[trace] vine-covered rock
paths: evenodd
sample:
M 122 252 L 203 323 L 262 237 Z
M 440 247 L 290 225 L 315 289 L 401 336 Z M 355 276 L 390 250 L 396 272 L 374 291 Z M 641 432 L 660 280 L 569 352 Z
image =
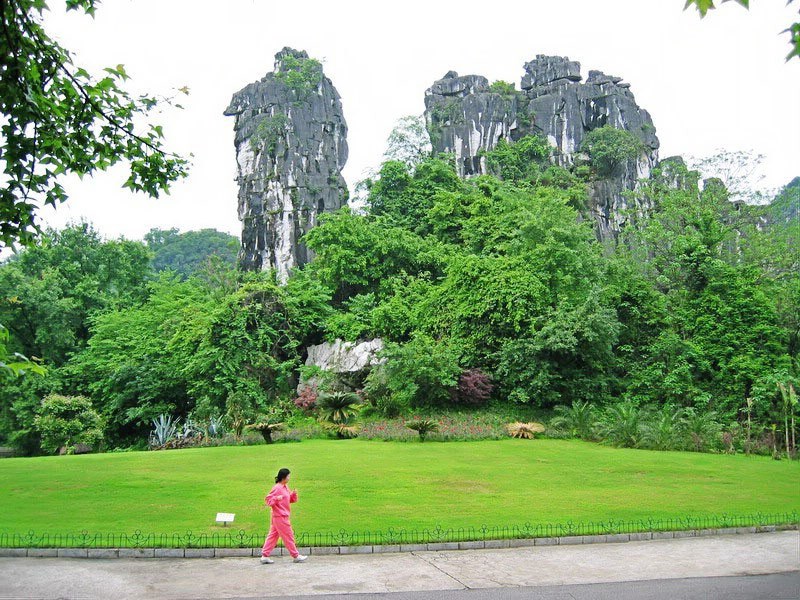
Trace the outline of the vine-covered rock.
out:
M 484 76 L 461 76 L 451 71 L 427 89 L 425 97 L 425 116 L 434 152 L 454 153 L 459 174 L 466 176 L 487 173 L 487 163 L 481 152 L 493 149 L 501 139 L 515 141 L 527 135 L 537 134 L 546 138 L 555 149 L 553 159 L 556 164 L 569 167 L 581 158 L 583 140 L 590 131 L 606 126 L 628 131 L 642 144 L 638 155 L 617 166 L 612 174 L 596 178 L 590 183 L 588 213 L 594 221 L 599 238 L 608 239 L 615 237 L 624 221 L 626 211 L 631 208 L 625 192 L 635 188 L 639 179 L 647 177 L 657 162 L 659 142 L 650 115 L 637 105 L 628 83 L 598 71 L 590 71 L 587 79 L 583 82 L 579 63 L 567 58 L 540 55 L 526 64 L 519 90 L 501 82 L 490 85 Z
M 347 129 L 338 92 L 323 72 L 321 64 L 302 51 L 285 48 L 275 56 L 275 70 L 234 94 L 224 115 L 235 117 L 235 141 L 238 168 L 239 200 L 239 217 L 242 222 L 242 244 L 239 257 L 241 267 L 251 270 L 275 268 L 280 280 L 285 280 L 293 267 L 304 264 L 311 259 L 310 251 L 298 241 L 317 221 L 320 213 L 338 210 L 347 202 L 347 188 L 341 173 L 348 156 Z

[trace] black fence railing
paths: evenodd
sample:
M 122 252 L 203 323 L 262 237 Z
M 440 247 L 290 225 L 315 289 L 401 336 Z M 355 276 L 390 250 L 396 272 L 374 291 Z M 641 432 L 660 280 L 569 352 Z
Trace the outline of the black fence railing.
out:
M 440 526 L 420 529 L 391 528 L 377 532 L 351 532 L 343 529 L 337 532 L 315 533 L 301 533 L 295 537 L 299 547 L 316 547 L 421 544 L 451 542 L 625 534 L 668 531 L 703 530 L 772 526 L 798 526 L 800 515 L 795 511 L 790 513 L 772 514 L 693 516 L 663 519 L 618 520 L 515 525 L 509 526 L 488 526 L 461 528 L 444 528 Z M 191 531 L 169 534 L 147 533 L 137 530 L 132 533 L 92 533 L 85 531 L 78 533 L 0 533 L 0 548 L 256 548 L 262 546 L 266 532 L 247 532 L 243 530 L 226 532 L 196 533 Z

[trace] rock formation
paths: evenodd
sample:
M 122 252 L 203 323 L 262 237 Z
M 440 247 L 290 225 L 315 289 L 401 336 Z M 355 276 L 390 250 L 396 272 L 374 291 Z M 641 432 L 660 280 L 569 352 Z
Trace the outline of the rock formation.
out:
M 351 379 L 362 382 L 370 368 L 375 365 L 384 362 L 376 355 L 385 347 L 381 338 L 359 342 L 346 342 L 338 339 L 333 342 L 310 346 L 307 349 L 307 358 L 305 363 L 306 367 L 316 367 L 326 372 L 336 374 L 339 384 L 347 385 L 352 383 Z M 297 387 L 298 394 L 306 387 L 316 387 L 319 383 L 318 378 L 312 376 L 309 380 L 302 379 Z
M 460 76 L 452 70 L 426 90 L 425 116 L 434 152 L 454 153 L 459 173 L 463 176 L 487 173 L 486 161 L 481 152 L 495 147 L 500 139 L 515 141 L 527 135 L 537 134 L 546 138 L 555 149 L 554 161 L 561 166 L 572 166 L 579 157 L 583 139 L 589 131 L 606 125 L 629 131 L 641 141 L 644 149 L 640 156 L 622 165 L 612 177 L 596 180 L 590 185 L 588 214 L 594 220 L 599 239 L 614 239 L 624 220 L 624 213 L 629 207 L 624 192 L 634 189 L 639 179 L 647 177 L 657 162 L 658 141 L 650 115 L 637 105 L 629 85 L 620 78 L 606 75 L 599 71 L 590 71 L 585 83 L 580 72 L 580 64 L 565 57 L 538 56 L 526 64 L 519 91 L 501 83 L 490 85 L 485 76 Z
M 293 267 L 307 263 L 311 259 L 310 251 L 298 241 L 317 222 L 319 214 L 341 208 L 347 201 L 347 188 L 341 173 L 348 156 L 347 129 L 338 92 L 323 72 L 320 62 L 309 58 L 306 52 L 285 48 L 275 56 L 275 71 L 234 94 L 224 114 L 235 117 L 235 144 L 238 168 L 239 200 L 239 217 L 242 222 L 242 243 L 239 259 L 243 268 L 253 270 L 274 268 L 283 282 Z

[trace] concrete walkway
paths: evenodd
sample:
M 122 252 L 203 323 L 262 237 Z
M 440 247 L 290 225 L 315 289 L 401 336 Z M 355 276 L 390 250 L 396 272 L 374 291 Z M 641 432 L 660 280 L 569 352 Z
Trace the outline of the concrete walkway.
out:
M 194 559 L 128 559 L 0 558 L 0 598 L 80 598 L 151 599 L 296 597 L 308 595 L 506 588 L 735 576 L 792 572 L 800 570 L 800 531 L 783 532 L 716 536 L 608 544 L 550 546 L 504 549 L 310 557 L 305 564 L 293 564 L 289 558 L 278 558 L 273 565 L 262 565 L 254 558 Z

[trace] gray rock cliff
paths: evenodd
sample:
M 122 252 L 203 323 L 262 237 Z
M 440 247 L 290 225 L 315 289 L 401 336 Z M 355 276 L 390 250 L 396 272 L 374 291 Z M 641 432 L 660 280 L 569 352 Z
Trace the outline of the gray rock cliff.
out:
M 340 209 L 347 202 L 347 188 L 341 173 L 348 156 L 347 129 L 338 92 L 323 72 L 320 62 L 309 58 L 306 52 L 285 48 L 276 55 L 274 72 L 236 92 L 224 114 L 236 117 L 234 126 L 239 188 L 239 217 L 242 223 L 242 243 L 239 258 L 242 267 L 249 270 L 275 269 L 283 282 L 293 267 L 307 263 L 311 258 L 310 251 L 298 240 L 317 223 L 319 214 Z
M 562 166 L 570 166 L 581 158 L 581 143 L 588 132 L 605 125 L 629 131 L 641 141 L 644 149 L 639 157 L 620 166 L 612 177 L 593 181 L 590 186 L 587 216 L 593 220 L 598 237 L 602 240 L 615 239 L 625 219 L 625 212 L 631 208 L 625 192 L 635 189 L 639 179 L 648 177 L 652 168 L 657 164 L 659 143 L 650 115 L 638 106 L 628 84 L 620 78 L 591 70 L 584 82 L 580 70 L 580 64 L 567 58 L 540 55 L 526 64 L 519 91 L 489 84 L 485 76 L 461 76 L 451 71 L 431 86 L 425 93 L 425 116 L 434 152 L 454 153 L 460 175 L 467 176 L 487 173 L 487 165 L 480 151 L 493 149 L 500 139 L 515 141 L 527 135 L 537 134 L 546 138 L 555 149 L 553 161 Z

